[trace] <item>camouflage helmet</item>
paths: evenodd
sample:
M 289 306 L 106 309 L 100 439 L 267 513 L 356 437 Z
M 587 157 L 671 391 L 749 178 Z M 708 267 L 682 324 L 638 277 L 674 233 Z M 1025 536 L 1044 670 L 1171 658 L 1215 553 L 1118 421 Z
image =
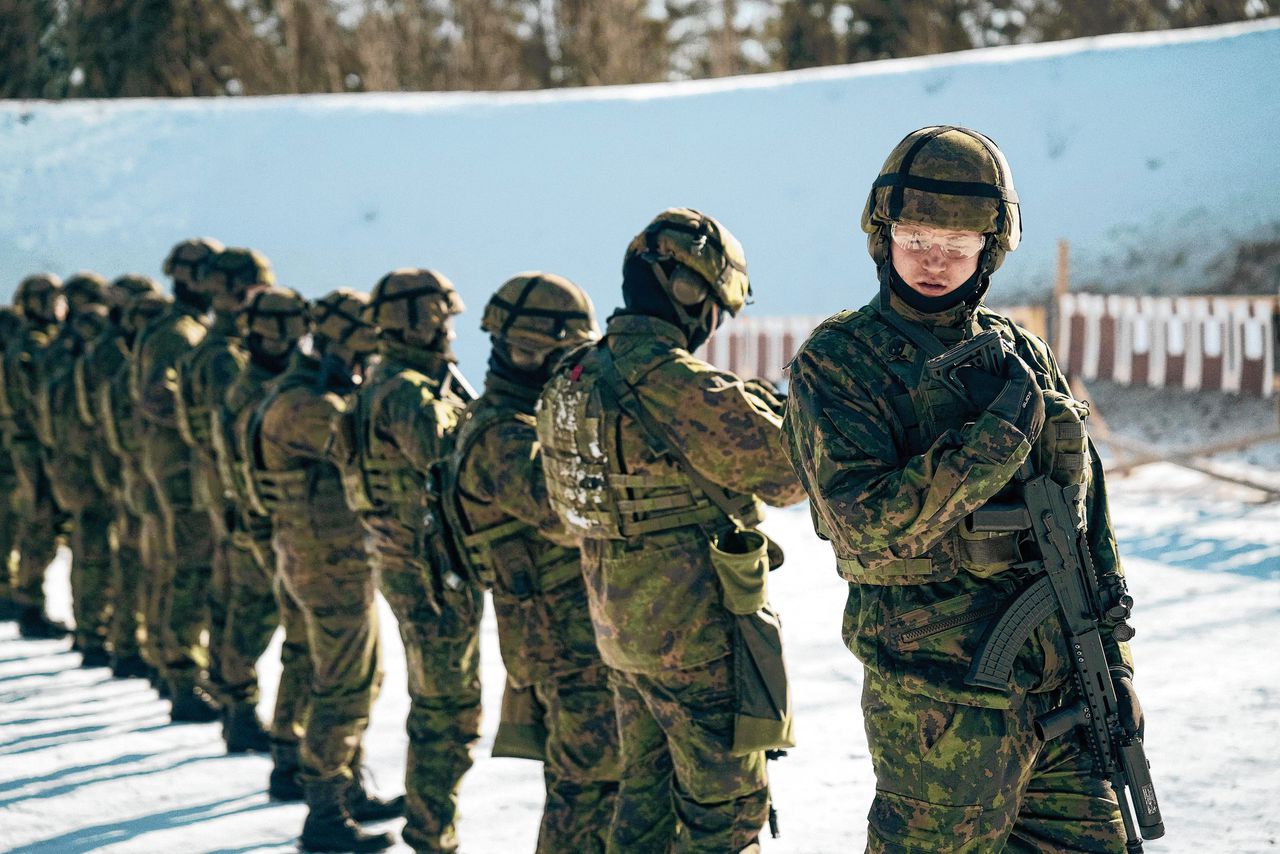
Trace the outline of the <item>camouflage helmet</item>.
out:
M 1007 161 L 993 141 L 981 133 L 958 126 L 930 126 L 907 135 L 891 152 L 870 192 L 861 219 L 862 230 L 869 235 L 869 249 L 879 265 L 887 256 L 886 230 L 894 222 L 909 222 L 945 229 L 977 232 L 994 237 L 992 269 L 1019 244 L 1021 233 L 1020 206 Z
M 62 297 L 62 282 L 58 276 L 48 273 L 40 273 L 24 277 L 15 292 L 14 299 L 15 308 L 25 317 L 39 319 L 53 319 L 56 315 L 58 302 Z M 39 307 L 33 314 L 33 306 Z
M 128 302 L 122 311 L 120 323 L 122 328 L 130 335 L 135 335 L 143 329 L 151 320 L 159 316 L 169 309 L 173 301 L 169 295 L 159 292 L 148 291 L 137 295 Z
M 112 310 L 121 311 L 136 297 L 144 293 L 160 293 L 160 287 L 154 280 L 141 274 L 129 273 L 120 276 L 110 282 L 106 295 L 106 303 Z
M 213 297 L 225 295 L 234 296 L 242 295 L 252 287 L 261 286 L 271 287 L 276 282 L 270 261 L 261 253 L 253 249 L 238 247 L 230 247 L 208 254 L 195 265 L 191 287 L 193 291 Z
M 109 287 L 107 280 L 96 272 L 88 271 L 83 271 L 74 274 L 63 282 L 62 290 L 68 304 L 69 310 L 73 313 L 77 312 L 90 305 L 105 305 L 107 301 L 107 295 Z
M 270 286 L 253 289 L 247 297 L 244 305 L 236 317 L 237 330 L 241 337 L 246 338 L 255 335 L 264 340 L 292 344 L 310 331 L 311 319 L 307 300 L 297 292 L 288 288 Z
M 312 302 L 310 308 L 310 313 L 314 334 L 318 337 L 341 344 L 356 353 L 371 353 L 376 347 L 375 329 L 365 316 L 371 298 L 366 293 L 346 288 L 340 288 Z
M 401 268 L 386 274 L 375 286 L 365 311 L 368 321 L 384 332 L 412 332 L 433 331 L 443 327 L 448 318 L 463 312 L 465 307 L 452 282 L 440 272 L 420 268 Z
M 659 214 L 628 246 L 624 258 L 624 265 L 638 258 L 651 264 L 671 261 L 690 269 L 702 280 L 720 305 L 732 315 L 736 315 L 748 301 L 751 291 L 744 251 L 739 241 L 715 219 L 695 210 L 683 208 L 670 208 Z M 670 289 L 670 284 L 664 275 L 658 278 Z
M 186 276 L 183 281 L 190 283 L 195 277 L 196 267 L 208 258 L 224 249 L 223 243 L 210 238 L 192 238 L 176 243 L 163 263 L 163 273 L 176 279 L 179 271 L 185 272 Z
M 520 343 L 532 349 L 569 347 L 598 338 L 593 305 L 586 292 L 567 279 L 555 274 L 539 272 L 526 272 L 511 278 L 500 287 L 486 305 L 480 329 L 498 338 Z

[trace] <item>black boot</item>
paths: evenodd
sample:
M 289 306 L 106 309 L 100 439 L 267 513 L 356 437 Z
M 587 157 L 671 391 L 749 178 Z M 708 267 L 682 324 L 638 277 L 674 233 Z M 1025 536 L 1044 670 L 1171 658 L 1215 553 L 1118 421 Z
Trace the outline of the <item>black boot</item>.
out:
M 269 752 L 271 745 L 270 739 L 262 725 L 252 704 L 244 703 L 234 705 L 227 709 L 223 721 L 223 735 L 228 753 Z
M 300 847 L 307 852 L 379 852 L 391 846 L 395 839 L 388 833 L 366 834 L 352 818 L 347 809 L 348 790 L 351 784 L 350 780 L 338 778 L 333 780 L 307 780 L 306 785 L 306 798 L 309 810 L 300 839 Z
M 221 715 L 220 709 L 202 692 L 193 685 L 182 684 L 170 681 L 171 723 L 200 723 L 218 720 Z
M 35 607 L 25 607 L 19 617 L 19 634 L 26 639 L 58 639 L 66 637 L 70 632 L 67 626 L 46 617 L 41 608 Z
M 270 750 L 273 760 L 273 768 L 269 777 L 268 794 L 271 801 L 295 802 L 304 800 L 305 794 L 300 776 L 301 771 L 297 743 L 270 740 Z
M 0 598 L 0 621 L 15 620 L 19 618 L 23 610 L 21 606 L 9 597 L 5 596 Z M 5 571 L 1 567 L 0 572 Z
M 352 766 L 353 779 L 347 791 L 347 808 L 352 818 L 358 822 L 375 822 L 403 816 L 405 805 L 405 800 L 403 795 L 387 800 L 371 795 L 364 786 L 360 766 Z
M 147 677 L 149 670 L 147 664 L 141 656 L 136 653 L 122 656 L 111 656 L 110 667 L 114 678 L 132 678 Z
M 111 658 L 105 647 L 100 647 L 96 646 L 92 647 L 82 644 L 81 649 L 82 668 L 89 668 L 106 667 L 110 665 Z

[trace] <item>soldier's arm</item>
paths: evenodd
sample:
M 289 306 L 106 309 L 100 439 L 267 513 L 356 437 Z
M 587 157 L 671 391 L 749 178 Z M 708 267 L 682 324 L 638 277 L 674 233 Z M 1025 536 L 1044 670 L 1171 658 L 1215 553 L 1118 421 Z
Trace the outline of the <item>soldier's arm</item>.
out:
M 986 411 L 962 430 L 946 430 L 922 454 L 906 457 L 900 453 L 892 428 L 895 418 L 887 402 L 889 389 L 871 386 L 885 372 L 878 359 L 840 335 L 818 333 L 797 356 L 791 367 L 790 395 L 784 422 L 787 452 L 810 497 L 819 532 L 831 540 L 839 556 L 888 551 L 897 557 L 912 558 L 929 549 L 961 520 L 1008 483 L 1031 449 L 1024 436 L 1012 425 Z M 869 376 L 865 382 L 856 374 L 860 369 Z
M 264 414 L 261 429 L 261 440 L 264 445 L 273 446 L 288 456 L 331 462 L 329 455 L 331 424 L 346 410 L 342 398 L 332 392 L 320 395 L 301 389 L 293 389 L 276 396 Z
M 636 393 L 652 419 L 668 427 L 668 437 L 681 443 L 679 448 L 699 474 L 718 485 L 735 492 L 755 494 L 772 506 L 792 505 L 806 498 L 803 488 L 788 464 L 782 447 L 781 416 L 759 390 L 749 386 L 732 373 L 721 371 L 687 354 L 678 353 L 672 358 L 661 362 L 636 382 Z
M 551 505 L 542 466 L 542 455 L 534 424 L 514 418 L 491 425 L 471 449 L 459 470 L 458 479 L 460 490 L 483 501 L 492 502 L 509 515 L 531 526 L 544 538 L 558 545 L 574 547 L 578 545 L 577 537 L 570 533 Z

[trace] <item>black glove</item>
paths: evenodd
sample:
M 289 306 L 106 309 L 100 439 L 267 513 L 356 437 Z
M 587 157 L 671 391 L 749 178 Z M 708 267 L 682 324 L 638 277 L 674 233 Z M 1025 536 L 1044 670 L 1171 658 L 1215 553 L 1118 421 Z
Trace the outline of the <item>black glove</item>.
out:
M 1038 439 L 1045 421 L 1045 411 L 1042 393 L 1034 374 L 1022 359 L 1013 353 L 1005 353 L 1003 375 L 997 376 L 969 366 L 957 370 L 957 375 L 973 403 L 1017 427 L 1032 445 Z
M 1117 709 L 1121 726 L 1128 736 L 1142 738 L 1145 725 L 1141 706 L 1132 682 L 1132 673 L 1125 667 L 1111 667 L 1110 672 L 1117 698 Z

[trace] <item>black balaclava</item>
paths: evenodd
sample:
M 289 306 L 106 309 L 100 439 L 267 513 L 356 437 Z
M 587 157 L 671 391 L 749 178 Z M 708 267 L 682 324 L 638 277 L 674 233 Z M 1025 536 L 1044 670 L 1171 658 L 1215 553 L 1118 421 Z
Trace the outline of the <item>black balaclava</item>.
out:
M 707 315 L 705 311 L 696 319 L 691 319 L 687 313 L 682 317 L 671 296 L 658 280 L 649 262 L 636 256 L 625 263 L 623 273 L 623 297 L 625 310 L 619 313 L 651 316 L 665 321 L 679 328 L 685 335 L 689 352 L 696 351 L 710 336 L 715 327 L 706 322 Z M 668 270 L 664 264 L 664 270 L 670 275 L 674 270 L 674 264 Z M 723 311 L 715 313 L 719 319 L 723 315 Z M 715 298 L 708 295 L 707 300 L 711 302 Z
M 245 341 L 246 346 L 249 352 L 251 361 L 256 365 L 272 373 L 280 373 L 286 368 L 294 348 L 290 347 L 279 355 L 266 352 L 262 346 L 265 339 L 258 333 L 254 332 L 249 334 Z
M 313 334 L 313 352 L 318 361 L 317 377 L 320 387 L 327 391 L 332 391 L 342 394 L 352 391 L 356 386 L 354 376 L 361 366 L 335 353 L 337 349 L 327 337 Z M 362 361 L 361 357 L 353 356 L 354 362 Z
M 173 290 L 175 301 L 193 307 L 202 312 L 206 311 L 210 308 L 212 301 L 212 296 L 195 291 L 186 283 L 180 279 L 175 278 L 173 282 Z

